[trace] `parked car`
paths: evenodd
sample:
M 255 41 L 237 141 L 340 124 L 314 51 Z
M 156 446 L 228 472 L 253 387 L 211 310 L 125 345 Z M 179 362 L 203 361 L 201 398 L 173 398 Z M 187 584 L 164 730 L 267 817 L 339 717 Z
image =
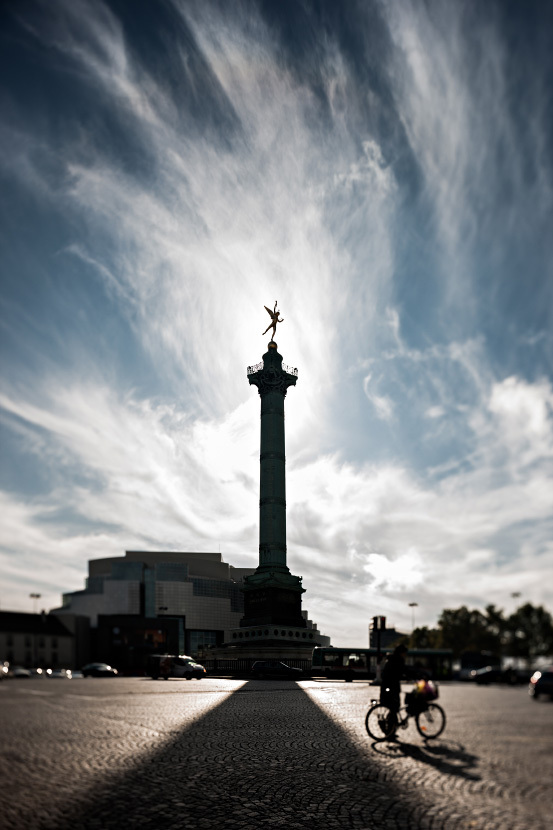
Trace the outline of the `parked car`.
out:
M 517 671 L 511 668 L 503 669 L 499 666 L 487 666 L 473 671 L 473 679 L 477 684 L 502 683 L 506 683 L 514 686 L 518 682 Z
M 114 677 L 118 675 L 118 671 L 116 669 L 105 663 L 95 662 L 83 666 L 82 671 L 84 677 Z
M 463 667 L 458 671 L 456 675 L 456 679 L 464 681 L 474 681 L 474 677 L 476 669 L 469 667 Z
M 51 671 L 51 672 L 48 676 L 53 679 L 72 679 L 72 674 L 70 671 L 63 669 L 56 669 Z
M 258 661 L 254 662 L 251 668 L 252 675 L 256 678 L 280 678 L 299 679 L 303 676 L 303 672 L 300 668 L 291 667 L 280 661 L 270 660 L 268 661 Z
M 72 679 L 80 679 L 84 678 L 84 673 L 80 670 L 68 670 L 71 675 Z
M 188 681 L 194 678 L 199 680 L 206 676 L 207 672 L 204 666 L 196 662 L 192 657 L 185 655 L 149 655 L 147 670 L 152 679 L 175 677 L 186 678 Z
M 531 697 L 536 700 L 543 694 L 548 694 L 553 700 L 553 666 L 548 666 L 550 667 L 535 671 L 530 680 L 528 692 Z
M 20 679 L 23 678 L 28 678 L 32 677 L 31 671 L 25 668 L 19 666 L 15 666 L 9 669 L 9 673 L 8 673 L 11 677 Z

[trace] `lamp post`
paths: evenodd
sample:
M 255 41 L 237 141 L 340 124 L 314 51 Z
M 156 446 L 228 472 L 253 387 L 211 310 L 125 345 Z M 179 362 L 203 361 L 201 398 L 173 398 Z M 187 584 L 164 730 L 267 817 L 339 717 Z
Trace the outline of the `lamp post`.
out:
M 412 609 L 412 630 L 414 630 L 415 626 L 415 608 L 419 606 L 417 602 L 412 602 L 408 604 Z
M 37 638 L 37 634 L 33 624 L 33 658 L 34 662 L 38 667 L 38 659 Z M 39 593 L 30 593 L 29 596 L 33 601 L 33 613 L 36 614 L 36 608 L 37 600 L 41 598 L 42 595 Z

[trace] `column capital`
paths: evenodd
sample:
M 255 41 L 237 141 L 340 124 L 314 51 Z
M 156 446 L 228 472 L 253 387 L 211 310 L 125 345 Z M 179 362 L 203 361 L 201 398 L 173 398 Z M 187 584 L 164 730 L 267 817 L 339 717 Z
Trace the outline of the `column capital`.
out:
M 288 386 L 295 386 L 299 370 L 287 366 L 282 363 L 283 357 L 277 352 L 277 345 L 273 340 L 268 345 L 268 351 L 264 354 L 262 363 L 247 367 L 247 374 L 250 385 L 255 385 L 258 389 L 261 398 L 272 392 L 280 392 L 285 398 Z

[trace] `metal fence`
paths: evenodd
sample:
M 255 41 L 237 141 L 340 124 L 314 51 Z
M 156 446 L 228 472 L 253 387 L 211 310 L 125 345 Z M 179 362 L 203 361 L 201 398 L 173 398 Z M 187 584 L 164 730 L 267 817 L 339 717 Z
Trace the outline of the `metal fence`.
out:
M 264 366 L 263 362 L 247 367 L 247 376 L 254 374 L 262 370 Z M 282 369 L 289 374 L 298 377 L 298 369 L 293 367 L 287 366 L 286 364 L 282 364 Z
M 248 675 L 251 671 L 252 664 L 257 662 L 256 658 L 235 658 L 233 659 L 215 658 L 209 659 L 202 659 L 201 662 L 208 672 L 213 674 L 222 673 L 230 675 Z M 294 668 L 298 668 L 307 673 L 311 673 L 311 660 L 299 658 L 282 659 L 282 661 L 287 665 Z

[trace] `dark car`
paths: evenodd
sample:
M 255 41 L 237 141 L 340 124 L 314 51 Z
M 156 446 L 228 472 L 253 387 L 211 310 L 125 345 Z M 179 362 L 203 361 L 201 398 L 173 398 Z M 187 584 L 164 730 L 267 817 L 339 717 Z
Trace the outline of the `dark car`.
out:
M 258 661 L 254 662 L 251 668 L 252 675 L 257 678 L 281 678 L 300 679 L 303 674 L 302 669 L 291 667 L 282 662 L 273 660 L 267 661 Z
M 477 684 L 502 683 L 513 685 L 518 682 L 518 674 L 516 670 L 512 668 L 503 669 L 498 666 L 487 666 L 473 671 L 473 679 Z
M 86 677 L 114 677 L 118 675 L 118 671 L 116 669 L 105 663 L 95 662 L 86 665 L 82 667 L 82 674 Z
M 530 679 L 530 682 L 528 692 L 531 697 L 537 700 L 540 695 L 549 695 L 553 700 L 553 666 L 550 666 L 541 670 L 536 670 Z
M 32 677 L 31 671 L 25 668 L 19 666 L 15 666 L 12 668 L 10 668 L 9 673 L 13 678 L 17 678 L 19 679 L 24 678 L 28 678 Z

